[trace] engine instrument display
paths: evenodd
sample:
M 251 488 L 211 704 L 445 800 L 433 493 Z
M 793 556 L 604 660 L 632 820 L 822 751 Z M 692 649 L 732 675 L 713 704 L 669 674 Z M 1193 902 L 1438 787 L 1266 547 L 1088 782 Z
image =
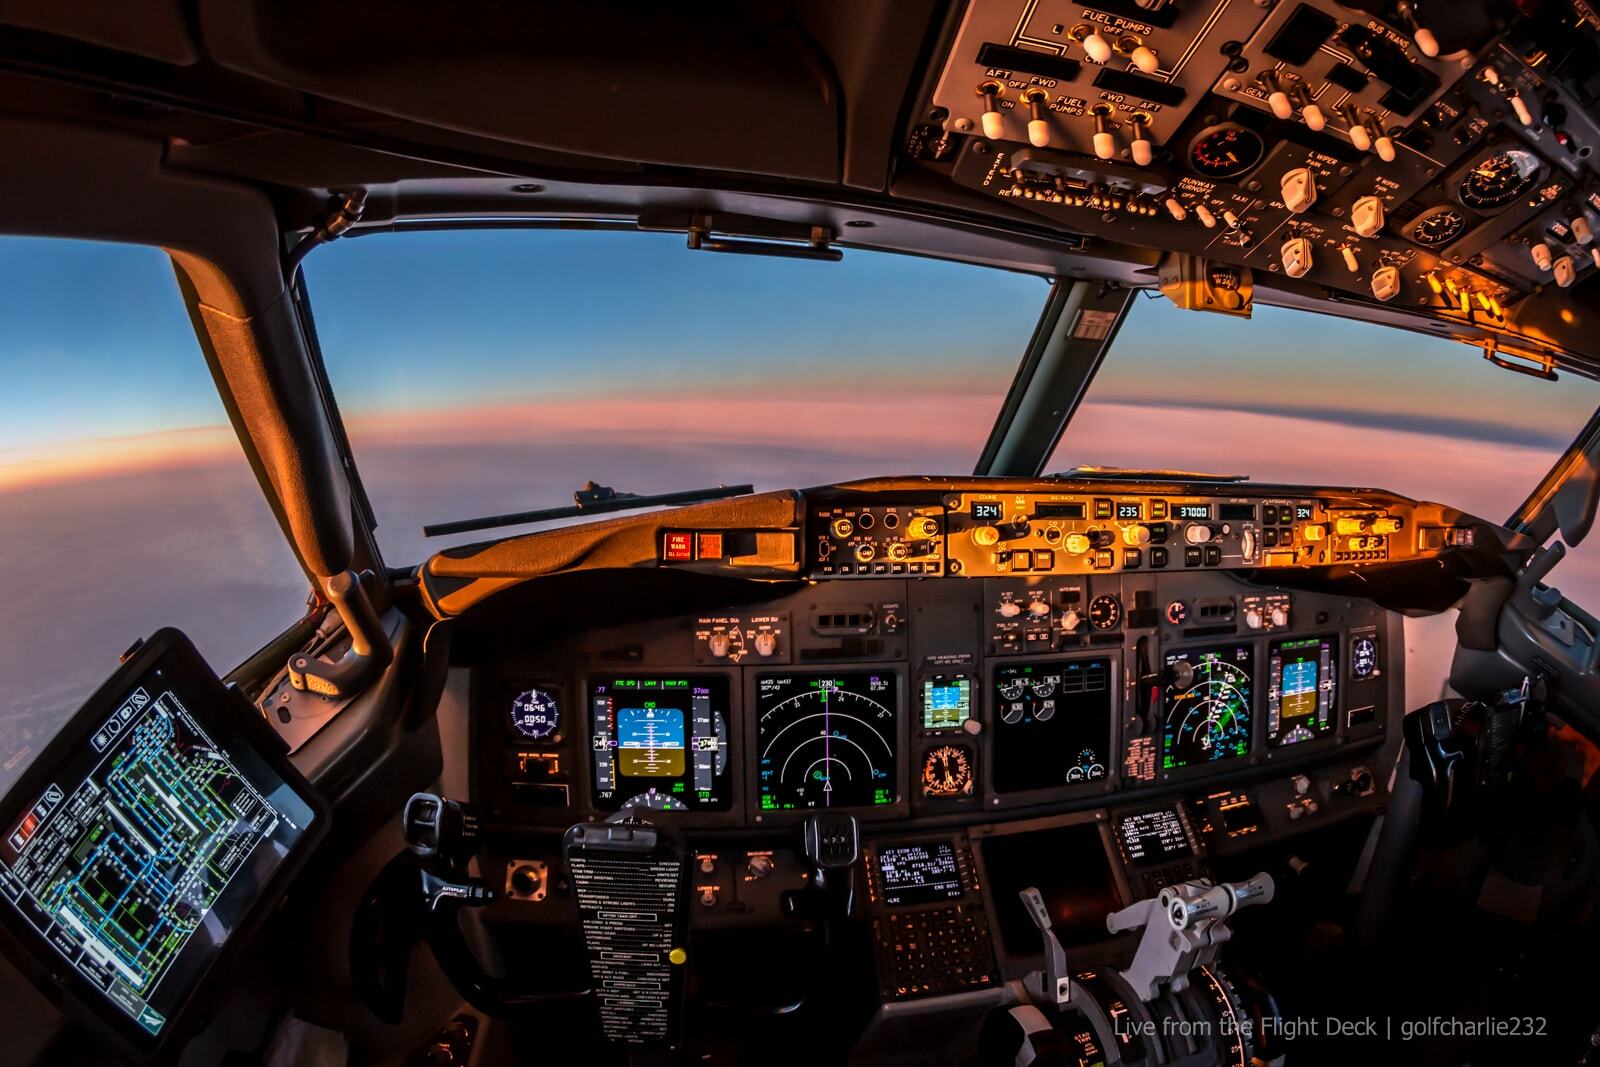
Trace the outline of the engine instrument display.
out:
M 924 757 L 920 778 L 923 796 L 931 798 L 953 798 L 972 795 L 974 788 L 974 777 L 971 751 L 968 746 L 949 744 L 935 747 L 927 751 Z
M 964 892 L 955 850 L 950 840 L 935 842 L 881 847 L 876 856 L 883 903 L 889 906 L 905 906 L 960 899 Z
M 1161 735 L 1162 769 L 1169 771 L 1247 756 L 1251 747 L 1253 679 L 1253 649 L 1248 643 L 1201 649 L 1187 649 L 1170 652 L 1165 656 L 1166 682 L 1163 691 L 1163 717 Z
M 513 700 L 510 712 L 510 721 L 513 729 L 519 736 L 532 740 L 544 740 L 554 735 L 559 728 L 561 716 L 558 699 L 551 693 L 541 688 L 531 688 L 518 694 Z
M 972 679 L 965 675 L 942 675 L 925 678 L 922 688 L 922 728 L 929 731 L 960 729 L 972 716 Z
M 758 789 L 760 810 L 769 811 L 827 807 L 892 805 L 898 798 L 898 678 L 890 671 L 858 671 L 824 675 L 762 675 L 757 678 Z
M 728 810 L 732 801 L 728 760 L 728 683 L 726 677 L 712 675 L 685 677 L 616 677 L 590 682 L 594 804 L 605 811 L 630 806 L 662 810 Z
M 1183 819 L 1177 807 L 1166 807 L 1147 812 L 1121 815 L 1116 821 L 1116 836 L 1124 861 L 1132 866 L 1140 866 L 1193 856 L 1193 848 Z
M 1337 690 L 1334 644 L 1332 636 L 1274 641 L 1270 646 L 1267 721 L 1267 742 L 1270 747 L 1280 747 L 1319 739 L 1330 735 L 1335 727 L 1335 705 Z
M 993 749 L 995 791 L 1005 793 L 1100 781 L 1106 779 L 1112 718 L 1111 659 L 1099 657 L 1090 659 L 1042 661 L 1006 664 L 995 669 L 994 682 L 996 716 Z

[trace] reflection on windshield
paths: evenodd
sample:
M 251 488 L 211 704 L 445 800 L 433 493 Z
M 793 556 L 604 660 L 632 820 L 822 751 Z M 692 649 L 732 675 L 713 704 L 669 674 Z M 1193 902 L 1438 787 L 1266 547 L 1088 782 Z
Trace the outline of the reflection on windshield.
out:
M 379 544 L 390 563 L 410 564 L 449 544 L 481 540 L 493 533 L 423 540 L 424 523 L 560 504 L 588 480 L 639 494 L 746 481 L 764 489 L 805 486 L 881 474 L 971 472 L 1038 317 L 1048 289 L 1040 278 L 963 265 L 852 250 L 834 264 L 688 252 L 681 235 L 516 231 L 389 234 L 339 242 L 308 258 L 306 267 L 324 357 L 379 524 Z
M 1254 482 L 1370 486 L 1457 507 L 1494 522 L 1504 522 L 1585 424 L 1600 398 L 1598 385 L 1566 374 L 1555 384 L 1495 368 L 1473 347 L 1441 339 L 1308 313 L 1257 305 L 1253 320 L 1180 311 L 1162 299 L 1138 300 L 1046 469 L 1054 471 L 1081 465 L 1162 466 L 1248 475 Z M 1600 571 L 1569 562 L 1552 577 L 1579 602 L 1600 606 Z

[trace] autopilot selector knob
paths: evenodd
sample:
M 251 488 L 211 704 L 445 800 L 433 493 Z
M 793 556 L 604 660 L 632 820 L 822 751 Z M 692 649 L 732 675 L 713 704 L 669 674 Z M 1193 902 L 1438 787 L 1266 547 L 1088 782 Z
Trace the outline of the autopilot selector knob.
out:
M 1072 533 L 1065 536 L 1063 544 L 1065 551 L 1072 555 L 1081 555 L 1089 550 L 1092 546 L 1092 540 L 1084 533 Z
M 1210 543 L 1217 533 L 1211 525 L 1204 523 L 1192 523 L 1185 527 L 1185 540 L 1188 544 L 1199 545 Z
M 1151 530 L 1146 526 L 1141 524 L 1123 527 L 1122 534 L 1123 541 L 1128 545 L 1134 547 L 1140 547 L 1149 543 L 1151 539 Z
M 974 543 L 982 547 L 991 547 L 999 543 L 1000 535 L 998 528 L 991 526 L 980 526 L 973 529 L 971 536 Z
M 939 524 L 937 519 L 931 516 L 919 516 L 912 519 L 907 528 L 908 535 L 915 539 L 928 539 L 937 536 L 939 529 Z

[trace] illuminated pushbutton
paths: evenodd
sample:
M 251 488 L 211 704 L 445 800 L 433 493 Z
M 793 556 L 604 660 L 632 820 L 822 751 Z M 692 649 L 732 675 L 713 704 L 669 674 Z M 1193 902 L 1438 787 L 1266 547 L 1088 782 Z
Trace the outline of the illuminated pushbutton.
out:
M 832 533 L 835 538 L 842 539 L 848 538 L 855 530 L 854 523 L 848 518 L 841 517 L 833 520 L 830 528 Z
M 1087 535 L 1080 533 L 1072 533 L 1065 536 L 1063 547 L 1070 555 L 1081 555 L 1089 550 L 1092 546 L 1091 540 Z
M 854 556 L 857 561 L 863 563 L 871 562 L 876 557 L 877 551 L 876 547 L 870 543 L 863 543 L 857 545 L 854 550 Z

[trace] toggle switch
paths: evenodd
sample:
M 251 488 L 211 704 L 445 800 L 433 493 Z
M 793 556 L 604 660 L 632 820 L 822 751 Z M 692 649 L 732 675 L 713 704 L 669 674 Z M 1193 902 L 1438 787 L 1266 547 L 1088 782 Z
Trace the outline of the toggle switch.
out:
M 1197 204 L 1194 210 L 1202 225 L 1207 228 L 1214 228 L 1217 223 L 1216 218 L 1207 205 L 1203 204 Z
M 1411 32 L 1411 36 L 1419 52 L 1424 56 L 1431 59 L 1439 57 L 1440 51 L 1439 43 L 1434 33 L 1420 23 L 1414 5 L 1407 0 L 1398 0 L 1396 9 L 1402 21 Z
M 1600 246 L 1591 248 L 1590 254 L 1592 260 L 1597 268 L 1600 268 Z
M 1358 151 L 1366 152 L 1372 149 L 1372 138 L 1369 130 L 1363 121 L 1350 116 L 1348 128 L 1348 134 L 1352 144 Z
M 1182 222 L 1187 218 L 1187 210 L 1181 201 L 1174 197 L 1169 196 L 1165 199 L 1164 204 L 1170 215 L 1175 221 Z
M 1322 132 L 1326 126 L 1326 117 L 1305 83 L 1301 82 L 1296 85 L 1291 94 L 1292 102 L 1300 108 L 1303 121 L 1312 132 Z
M 1294 213 L 1301 213 L 1307 210 L 1316 202 L 1317 190 L 1314 176 L 1308 167 L 1299 167 L 1287 171 L 1280 180 L 1280 186 L 1283 203 L 1288 210 Z
M 1579 215 L 1570 220 L 1570 227 L 1575 241 L 1581 245 L 1587 245 L 1593 240 L 1593 232 L 1586 215 Z
M 1142 44 L 1133 49 L 1130 58 L 1134 66 L 1141 71 L 1148 74 L 1155 74 L 1159 68 L 1159 61 L 1156 53 L 1147 46 Z
M 1340 247 L 1341 256 L 1346 267 L 1350 272 L 1355 273 L 1359 272 L 1360 266 L 1357 256 L 1353 248 L 1347 244 Z
M 1374 296 L 1379 301 L 1386 302 L 1398 295 L 1402 288 L 1401 276 L 1398 268 L 1392 265 L 1381 267 L 1373 273 L 1371 281 L 1371 289 Z
M 1051 131 L 1047 117 L 1047 96 L 1042 90 L 1030 90 L 1025 99 L 1029 108 L 1029 120 L 1027 124 L 1027 131 L 1030 143 L 1035 147 L 1048 147 L 1051 140 Z
M 1383 162 L 1394 162 L 1397 156 L 1397 151 L 1393 139 L 1379 128 L 1374 127 L 1371 131 L 1373 135 L 1372 139 L 1373 149 Z
M 1283 88 L 1275 70 L 1268 69 L 1260 72 L 1256 78 L 1267 95 L 1267 102 L 1274 116 L 1282 120 L 1292 119 L 1294 109 L 1289 97 Z
M 1382 230 L 1385 224 L 1385 213 L 1382 201 L 1377 196 L 1369 195 L 1357 199 L 1351 209 L 1351 226 L 1361 236 L 1365 238 L 1373 237 Z
M 1294 237 L 1284 242 L 1280 250 L 1283 271 L 1287 277 L 1300 278 L 1310 271 L 1313 261 L 1313 248 L 1310 240 L 1304 237 Z
M 1535 266 L 1542 272 L 1549 272 L 1552 268 L 1552 253 L 1550 247 L 1542 241 L 1533 244 L 1530 248 L 1530 255 Z
M 1527 104 L 1518 93 L 1512 93 L 1508 98 L 1509 103 L 1519 120 L 1524 126 L 1531 127 L 1537 124 Z
M 1004 133 L 1004 121 L 999 109 L 998 98 L 1002 88 L 996 83 L 988 82 L 979 87 L 978 92 L 983 100 L 983 110 L 981 118 L 982 131 L 985 137 L 991 140 L 1003 139 Z
M 1238 230 L 1241 224 L 1241 221 L 1232 210 L 1225 209 L 1222 213 L 1222 220 L 1230 230 Z
M 1095 63 L 1104 64 L 1110 59 L 1113 53 L 1112 45 L 1101 35 L 1097 29 L 1085 26 L 1079 26 L 1074 31 L 1073 35 L 1082 45 L 1088 58 Z
M 1103 160 L 1113 159 L 1116 154 L 1116 142 L 1109 123 L 1110 108 L 1100 104 L 1094 114 L 1095 132 L 1092 139 L 1096 156 Z
M 1153 161 L 1153 145 L 1149 138 L 1148 117 L 1140 113 L 1131 120 L 1132 139 L 1130 146 L 1132 161 L 1139 166 L 1147 166 Z

